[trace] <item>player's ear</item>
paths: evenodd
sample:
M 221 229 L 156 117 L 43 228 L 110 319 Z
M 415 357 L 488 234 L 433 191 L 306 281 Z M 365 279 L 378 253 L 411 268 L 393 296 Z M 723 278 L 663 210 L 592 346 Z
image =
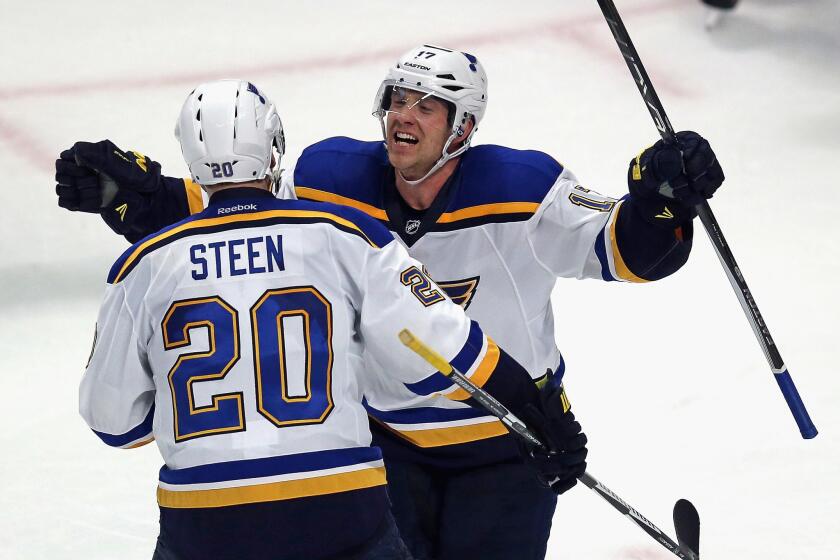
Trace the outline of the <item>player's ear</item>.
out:
M 456 149 L 460 147 L 469 137 L 472 131 L 475 126 L 475 122 L 473 118 L 469 118 L 462 128 L 463 132 L 452 141 L 451 148 Z

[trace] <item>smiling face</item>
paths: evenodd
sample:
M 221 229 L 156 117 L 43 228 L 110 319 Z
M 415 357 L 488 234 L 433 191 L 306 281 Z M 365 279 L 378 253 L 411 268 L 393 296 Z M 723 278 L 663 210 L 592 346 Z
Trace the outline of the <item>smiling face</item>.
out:
M 449 121 L 449 108 L 446 102 L 421 92 L 395 87 L 391 91 L 388 109 L 386 132 L 388 153 L 391 164 L 407 179 L 414 180 L 424 176 L 435 164 L 441 156 L 443 148 L 451 132 Z M 456 139 L 453 144 L 461 143 Z

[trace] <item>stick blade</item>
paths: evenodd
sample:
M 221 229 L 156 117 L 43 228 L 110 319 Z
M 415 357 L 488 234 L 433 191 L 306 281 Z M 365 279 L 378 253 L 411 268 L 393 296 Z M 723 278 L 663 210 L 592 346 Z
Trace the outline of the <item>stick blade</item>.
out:
M 693 554 L 693 558 L 699 559 L 699 547 L 700 525 L 699 515 L 694 505 L 689 501 L 685 499 L 680 499 L 675 503 L 673 514 L 674 523 L 678 542 L 681 548 L 688 549 Z

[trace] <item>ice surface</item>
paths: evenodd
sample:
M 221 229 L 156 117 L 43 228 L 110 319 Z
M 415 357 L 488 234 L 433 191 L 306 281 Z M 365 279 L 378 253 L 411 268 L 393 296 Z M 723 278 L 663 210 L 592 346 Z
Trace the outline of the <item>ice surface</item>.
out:
M 430 41 L 479 54 L 490 75 L 490 106 L 475 141 L 544 150 L 572 168 L 586 186 L 614 196 L 625 192 L 626 162 L 657 136 L 594 0 L 367 2 L 307 1 L 104 3 L 90 0 L 64 2 L 4 2 L 0 28 L 0 159 L 4 186 L 0 194 L 0 365 L 4 388 L 0 413 L 0 559 L 76 558 L 133 560 L 150 557 L 156 534 L 155 484 L 160 459 L 153 445 L 129 453 L 105 448 L 76 415 L 78 381 L 89 351 L 98 303 L 109 264 L 126 246 L 95 217 L 65 212 L 54 205 L 52 160 L 76 139 L 112 138 L 119 146 L 147 152 L 174 175 L 187 173 L 171 130 L 184 96 L 202 79 L 248 77 L 276 99 L 286 127 L 290 163 L 306 145 L 332 135 L 377 139 L 380 126 L 370 114 L 373 96 L 389 62 L 412 45 Z M 840 139 L 840 6 L 830 0 L 746 0 L 711 33 L 704 31 L 704 7 L 692 0 L 618 0 L 618 6 L 676 128 L 699 130 L 713 142 L 728 178 L 712 206 L 820 432 L 816 440 L 802 441 L 706 236 L 698 226 L 692 260 L 674 277 L 645 287 L 560 280 L 554 298 L 560 345 L 568 365 L 567 388 L 590 439 L 590 471 L 669 533 L 673 501 L 685 496 L 697 504 L 703 525 L 701 547 L 706 558 L 782 560 L 840 558 L 840 469 L 837 282 Z M 551 559 L 666 559 L 668 554 L 581 485 L 560 499 L 549 549 Z

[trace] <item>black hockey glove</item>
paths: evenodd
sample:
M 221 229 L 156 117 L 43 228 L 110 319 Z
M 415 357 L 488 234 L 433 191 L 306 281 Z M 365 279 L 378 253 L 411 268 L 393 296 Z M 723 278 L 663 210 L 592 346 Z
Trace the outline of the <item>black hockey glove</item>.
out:
M 628 174 L 629 190 L 633 198 L 633 205 L 646 221 L 655 225 L 673 229 L 693 219 L 697 215 L 694 206 L 711 197 L 724 181 L 724 174 L 707 140 L 695 132 L 683 131 L 676 133 L 677 144 L 669 145 L 660 140 L 630 162 Z
M 107 224 L 119 235 L 129 235 L 135 222 L 149 207 L 151 198 L 161 185 L 160 164 L 135 151 L 124 152 L 107 139 L 96 143 L 77 142 L 69 149 L 62 152 L 56 163 L 56 192 L 59 206 L 74 211 L 100 213 Z
M 541 438 L 548 445 L 548 451 L 521 444 L 520 448 L 525 463 L 536 471 L 538 478 L 556 493 L 561 494 L 572 488 L 586 469 L 587 438 L 571 410 L 570 405 L 559 377 L 549 374 L 548 380 L 540 391 L 540 405 L 539 409 L 530 404 L 526 405 L 523 419 Z

